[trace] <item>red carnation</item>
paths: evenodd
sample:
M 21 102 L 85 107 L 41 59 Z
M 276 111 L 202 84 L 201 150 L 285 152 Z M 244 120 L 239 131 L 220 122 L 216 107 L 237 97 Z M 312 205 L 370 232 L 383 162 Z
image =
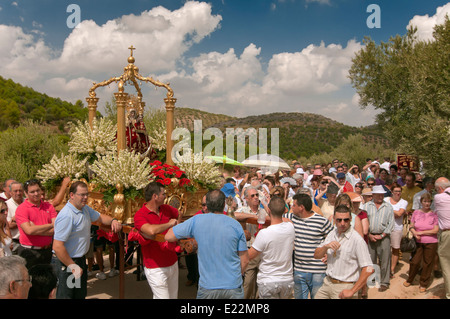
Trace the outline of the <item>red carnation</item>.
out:
M 175 174 L 176 177 L 179 178 L 183 175 L 183 172 L 181 171 L 176 171 Z

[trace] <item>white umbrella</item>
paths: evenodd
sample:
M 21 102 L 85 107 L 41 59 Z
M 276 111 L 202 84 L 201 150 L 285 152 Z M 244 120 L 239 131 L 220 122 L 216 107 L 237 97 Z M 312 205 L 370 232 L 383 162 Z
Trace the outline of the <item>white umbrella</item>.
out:
M 290 166 L 283 160 L 279 157 L 275 155 L 269 154 L 257 154 L 259 155 L 254 155 L 249 157 L 241 163 L 245 166 L 252 167 L 278 169 L 290 169 Z

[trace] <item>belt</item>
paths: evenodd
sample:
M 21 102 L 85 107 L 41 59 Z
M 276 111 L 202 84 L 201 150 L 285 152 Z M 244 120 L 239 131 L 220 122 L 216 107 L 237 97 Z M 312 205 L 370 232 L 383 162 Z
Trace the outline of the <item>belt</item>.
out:
M 38 246 L 34 246 L 22 245 L 22 244 L 20 245 L 24 248 L 38 250 L 42 250 L 49 249 L 53 246 L 50 244 L 42 247 Z
M 354 282 L 341 281 L 333 278 L 329 276 L 328 277 L 333 284 L 353 284 Z
M 444 232 L 445 231 L 449 231 L 450 229 L 444 229 L 440 231 Z

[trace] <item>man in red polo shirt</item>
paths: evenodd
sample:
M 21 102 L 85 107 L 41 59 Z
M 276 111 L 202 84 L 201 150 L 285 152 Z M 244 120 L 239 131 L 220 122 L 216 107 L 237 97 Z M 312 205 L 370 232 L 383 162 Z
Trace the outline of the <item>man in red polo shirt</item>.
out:
M 178 257 L 175 251 L 165 248 L 162 242 L 155 241 L 151 241 L 141 247 L 143 258 L 145 275 L 152 291 L 154 299 L 176 299 L 178 295 Z M 145 238 L 154 239 L 157 234 L 165 234 L 168 229 L 176 225 L 181 217 L 177 209 L 169 205 L 164 204 L 165 196 L 165 190 L 163 186 L 156 182 L 152 182 L 145 189 L 144 194 L 146 202 L 141 209 L 137 211 L 134 217 L 134 221 L 135 227 Z
M 52 256 L 52 243 L 54 231 L 54 224 L 57 214 L 55 208 L 49 203 L 42 200 L 42 188 L 39 180 L 29 180 L 24 185 L 24 190 L 27 198 L 17 207 L 16 214 L 16 221 L 19 231 L 19 239 L 20 245 L 18 248 L 18 255 L 24 258 L 27 262 L 26 266 L 29 270 L 33 265 L 40 264 L 50 264 Z

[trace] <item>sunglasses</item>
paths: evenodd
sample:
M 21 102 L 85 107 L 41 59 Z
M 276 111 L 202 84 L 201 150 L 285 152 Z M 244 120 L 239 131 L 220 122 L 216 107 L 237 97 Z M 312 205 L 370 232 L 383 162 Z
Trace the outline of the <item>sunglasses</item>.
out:
M 336 220 L 337 223 L 341 223 L 343 221 L 346 223 L 350 221 L 350 218 L 346 218 L 342 219 L 338 218 Z
M 206 203 L 201 203 L 202 208 L 203 207 L 207 206 Z
M 7 208 L 3 208 L 5 209 L 1 209 L 0 212 L 2 214 L 6 214 L 8 210 Z
M 362 188 L 362 185 L 355 185 L 355 187 Z
M 376 184 L 374 183 L 368 183 L 368 186 L 374 186 Z
M 258 196 L 258 194 L 251 194 L 250 197 L 252 198 L 256 196 Z
M 40 184 L 40 180 L 34 179 L 32 179 L 27 181 L 23 184 L 26 186 L 30 185 L 31 184 Z

